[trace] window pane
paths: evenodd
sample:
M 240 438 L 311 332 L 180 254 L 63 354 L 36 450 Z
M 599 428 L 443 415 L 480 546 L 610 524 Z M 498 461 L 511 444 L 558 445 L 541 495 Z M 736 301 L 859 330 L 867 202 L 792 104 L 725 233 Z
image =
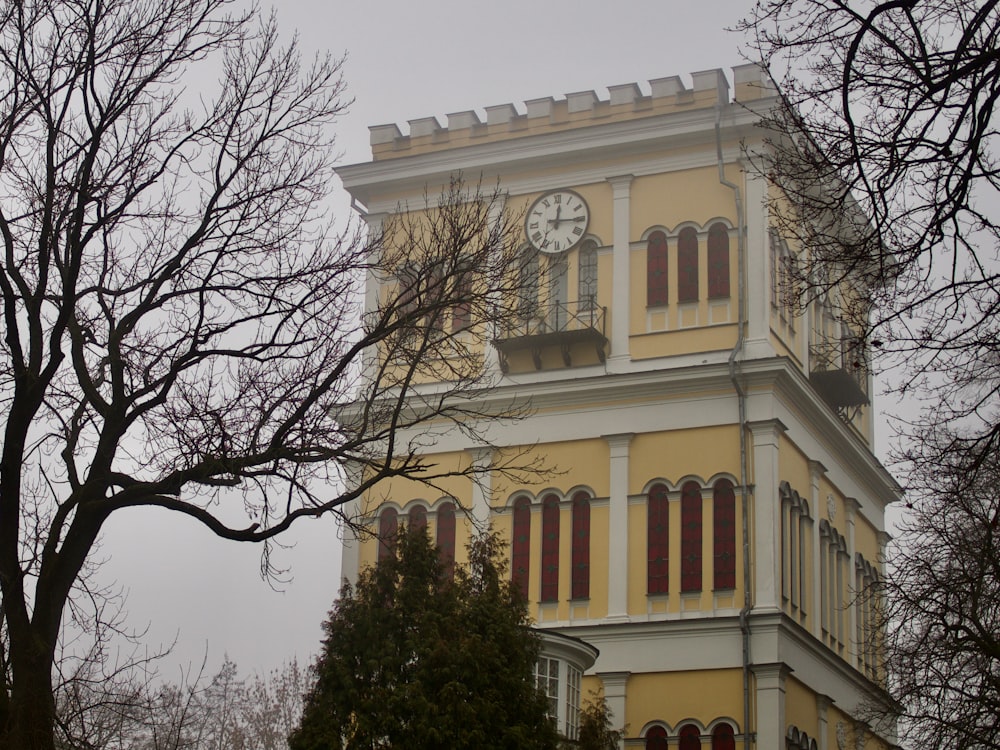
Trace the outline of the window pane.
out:
M 660 306 L 668 304 L 668 249 L 666 235 L 661 231 L 656 231 L 650 234 L 647 243 L 647 306 Z
M 587 242 L 581 248 L 579 252 L 578 308 L 581 311 L 588 311 L 596 309 L 597 305 L 598 260 L 596 245 L 592 242 Z
M 727 227 L 721 223 L 714 223 L 708 232 L 708 293 L 710 298 L 722 298 L 730 296 L 730 267 L 729 233 Z
M 590 502 L 588 494 L 580 492 L 576 495 L 573 502 L 572 513 L 572 591 L 571 595 L 573 599 L 584 599 L 589 597 L 590 567 Z
M 647 590 L 649 594 L 664 594 L 668 592 L 668 515 L 669 507 L 666 487 L 660 483 L 650 489 L 647 505 Z
M 700 734 L 700 730 L 692 724 L 688 724 L 681 728 L 679 735 L 679 750 L 697 750 L 701 747 Z
M 409 532 L 417 532 L 427 528 L 427 511 L 423 506 L 417 505 L 409 511 L 407 520 Z
M 542 514 L 542 552 L 541 556 L 542 572 L 540 599 L 544 602 L 558 601 L 559 557 L 559 531 L 560 511 L 558 497 L 549 494 L 543 501 Z
M 519 289 L 518 312 L 522 318 L 531 318 L 537 316 L 539 288 L 539 258 L 537 252 L 529 248 L 522 252 L 519 273 Z
M 702 505 L 701 488 L 696 482 L 687 482 L 682 489 L 681 506 L 681 592 L 693 592 L 702 590 Z
M 645 750 L 667 750 L 668 747 L 667 734 L 666 730 L 660 726 L 654 726 L 649 729 L 646 734 Z
M 698 301 L 698 241 L 696 231 L 691 227 L 683 228 L 678 236 L 678 302 Z
M 735 513 L 735 497 L 733 485 L 729 480 L 723 479 L 716 482 L 713 493 L 714 580 L 713 585 L 716 590 L 734 589 L 736 581 L 736 536 Z
M 727 724 L 721 724 L 715 728 L 712 734 L 712 750 L 735 750 L 735 740 L 733 728 Z
M 391 555 L 395 544 L 398 527 L 398 514 L 396 510 L 392 508 L 385 508 L 380 516 L 379 523 L 379 546 L 377 559 L 380 561 Z
M 447 502 L 440 505 L 437 514 L 437 542 L 440 557 L 445 567 L 445 572 L 448 578 L 452 578 L 454 573 L 456 520 L 454 503 Z
M 528 596 L 528 580 L 530 557 L 530 532 L 531 516 L 530 503 L 527 498 L 523 497 L 515 501 L 513 515 L 512 580 L 524 596 Z

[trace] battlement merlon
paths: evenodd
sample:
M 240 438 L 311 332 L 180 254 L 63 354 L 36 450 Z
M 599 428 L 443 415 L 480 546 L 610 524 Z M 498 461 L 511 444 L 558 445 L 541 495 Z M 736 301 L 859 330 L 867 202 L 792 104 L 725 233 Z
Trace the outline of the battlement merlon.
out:
M 723 69 L 693 72 L 689 89 L 678 75 L 648 81 L 650 94 L 644 95 L 639 84 L 631 83 L 608 86 L 608 100 L 601 100 L 594 91 L 570 92 L 561 99 L 550 97 L 528 100 L 523 103 L 524 113 L 520 113 L 515 105 L 509 103 L 485 107 L 485 121 L 473 110 L 449 113 L 444 126 L 433 116 L 408 121 L 409 133 L 405 135 L 395 123 L 369 127 L 373 161 L 388 159 L 469 145 L 485 140 L 501 140 L 546 132 L 562 131 L 594 124 L 658 115 L 768 98 L 775 93 L 773 85 L 759 64 L 749 63 L 732 68 L 732 90 Z

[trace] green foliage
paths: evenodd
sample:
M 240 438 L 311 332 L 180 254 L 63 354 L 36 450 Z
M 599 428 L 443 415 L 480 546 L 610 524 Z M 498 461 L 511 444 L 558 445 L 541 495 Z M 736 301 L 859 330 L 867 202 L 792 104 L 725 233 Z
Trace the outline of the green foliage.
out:
M 570 746 L 576 750 L 617 750 L 619 744 L 625 733 L 624 728 L 616 730 L 612 728 L 611 713 L 606 699 L 603 694 L 594 692 L 581 712 L 579 734 L 577 742 Z
M 547 714 L 547 699 L 536 689 L 533 674 L 540 644 L 528 625 L 524 600 L 504 574 L 500 541 L 490 533 L 472 542 L 468 568 L 457 566 L 452 581 L 424 529 L 401 534 L 394 554 L 361 574 L 356 588 L 345 586 L 326 623 L 323 651 L 313 669 L 317 683 L 307 695 L 301 726 L 290 737 L 291 750 L 350 750 L 378 748 L 502 748 L 532 750 L 554 750 L 558 745 L 557 733 Z

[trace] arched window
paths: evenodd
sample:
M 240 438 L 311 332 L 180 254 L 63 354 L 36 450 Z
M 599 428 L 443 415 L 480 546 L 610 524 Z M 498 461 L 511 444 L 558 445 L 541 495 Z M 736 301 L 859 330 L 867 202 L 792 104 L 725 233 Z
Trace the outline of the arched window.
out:
M 579 252 L 578 301 L 578 309 L 582 312 L 591 311 L 597 308 L 598 257 L 596 244 L 592 241 L 586 241 L 581 246 Z
M 718 590 L 734 589 L 736 584 L 736 536 L 735 513 L 735 495 L 732 483 L 726 479 L 720 479 L 715 483 L 713 493 L 713 566 L 714 572 L 713 589 Z
M 649 594 L 668 594 L 669 577 L 668 572 L 669 530 L 668 522 L 669 506 L 667 488 L 661 484 L 656 484 L 650 489 L 647 501 L 647 590 Z
M 538 252 L 529 247 L 522 250 L 519 266 L 518 313 L 522 318 L 527 319 L 536 317 L 538 312 L 539 282 L 539 275 L 540 269 Z
M 727 227 L 721 222 L 717 222 L 710 227 L 708 235 L 708 249 L 707 253 L 708 269 L 708 292 L 709 298 L 724 298 L 730 296 L 730 261 L 729 232 Z
M 572 508 L 572 558 L 571 595 L 573 599 L 585 599 L 589 597 L 590 570 L 590 499 L 586 492 L 578 492 L 574 497 Z
M 684 302 L 697 301 L 699 296 L 698 285 L 698 240 L 696 230 L 691 227 L 686 227 L 678 234 L 678 248 L 677 252 L 678 266 L 678 302 Z
M 426 529 L 427 525 L 427 511 L 423 506 L 418 505 L 411 508 L 408 514 L 407 522 L 408 526 L 408 531 L 415 532 Z
M 662 726 L 653 726 L 648 729 L 645 738 L 645 750 L 667 750 L 668 747 L 667 732 Z
M 448 578 L 452 578 L 454 573 L 456 534 L 456 522 L 455 505 L 450 502 L 444 502 L 437 509 L 437 544 L 439 551 L 439 555 Z
M 550 494 L 543 499 L 542 506 L 542 525 L 541 580 L 540 601 L 545 602 L 551 602 L 558 601 L 559 597 L 558 587 L 559 581 L 559 531 L 560 511 L 558 497 Z
M 398 512 L 393 508 L 389 507 L 384 509 L 380 515 L 379 522 L 379 543 L 377 560 L 381 561 L 391 555 L 394 547 L 398 530 Z
M 471 271 L 458 270 L 455 274 L 453 295 L 456 301 L 452 308 L 452 331 L 456 332 L 464 330 L 471 326 L 472 318 L 472 300 L 473 288 Z
M 679 750 L 698 750 L 701 746 L 701 733 L 697 726 L 690 724 L 682 726 L 679 732 Z
M 712 731 L 712 750 L 735 750 L 735 739 L 734 730 L 732 726 L 728 724 L 720 724 Z
M 660 306 L 668 304 L 668 248 L 666 235 L 661 231 L 654 231 L 649 236 L 647 242 L 647 306 Z
M 528 595 L 528 581 L 530 558 L 530 536 L 531 516 L 530 501 L 524 496 L 515 501 L 513 508 L 512 573 L 512 581 L 517 585 L 524 596 Z
M 681 592 L 695 592 L 702 590 L 702 503 L 701 488 L 698 483 L 692 481 L 684 484 L 681 495 Z

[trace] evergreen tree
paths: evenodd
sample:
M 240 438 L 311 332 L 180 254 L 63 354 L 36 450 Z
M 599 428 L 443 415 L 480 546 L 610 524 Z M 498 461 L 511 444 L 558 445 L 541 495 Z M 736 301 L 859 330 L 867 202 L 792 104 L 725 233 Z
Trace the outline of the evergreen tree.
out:
M 547 713 L 547 700 L 536 688 L 533 673 L 540 643 L 528 625 L 524 598 L 505 576 L 499 539 L 488 533 L 471 543 L 469 567 L 456 566 L 452 579 L 424 529 L 400 534 L 392 554 L 360 575 L 356 588 L 345 586 L 324 627 L 326 635 L 321 656 L 313 667 L 316 683 L 307 695 L 301 725 L 290 737 L 291 750 L 350 750 L 378 748 L 508 748 L 512 750 L 554 750 L 559 745 L 556 730 Z

